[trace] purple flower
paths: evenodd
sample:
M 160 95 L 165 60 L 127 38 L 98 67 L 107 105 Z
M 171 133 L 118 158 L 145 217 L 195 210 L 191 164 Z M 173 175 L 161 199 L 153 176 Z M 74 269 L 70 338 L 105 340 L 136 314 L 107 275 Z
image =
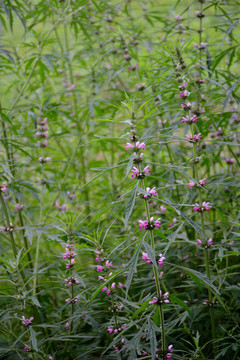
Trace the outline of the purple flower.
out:
M 199 180 L 200 185 L 206 185 L 207 183 L 206 178 Z
M 23 209 L 23 205 L 22 205 L 18 203 L 18 204 L 15 205 L 14 209 L 15 211 L 19 211 Z
M 195 182 L 191 181 L 189 183 L 189 188 L 191 188 L 195 186 Z
M 146 252 L 142 252 L 142 261 L 145 262 L 145 261 L 149 264 L 151 264 L 152 263 L 147 253 Z
M 6 193 L 7 185 L 6 181 L 5 183 L 4 181 L 0 186 L 0 192 L 5 193 Z
M 210 203 L 208 202 L 203 202 L 202 204 L 202 208 L 197 202 L 193 208 L 193 211 L 200 212 L 205 211 L 209 211 L 210 207 Z
M 60 206 L 58 202 L 56 202 L 55 207 L 56 208 L 62 211 L 66 210 L 66 205 L 64 204 Z
M 186 135 L 186 140 L 188 140 L 190 142 L 195 142 L 195 143 L 202 139 L 201 134 L 201 133 L 198 134 L 193 136 L 191 135 Z
M 139 229 L 142 229 L 143 228 L 147 230 L 154 230 L 152 229 L 156 228 L 158 229 L 160 226 L 161 225 L 160 218 L 159 218 L 156 220 L 155 221 L 153 217 L 150 218 L 150 223 L 148 223 L 148 220 L 139 220 Z
M 183 99 L 188 97 L 190 93 L 186 90 L 182 91 L 181 90 L 179 95 L 181 99 L 182 97 Z
M 188 123 L 193 124 L 191 123 L 197 122 L 197 116 L 195 115 L 190 118 L 188 115 L 186 117 L 182 117 L 181 122 L 184 123 Z
M 146 188 L 147 193 L 151 196 L 153 196 L 157 194 L 156 189 L 155 191 L 156 187 L 153 187 L 152 189 L 149 187 Z M 146 197 L 147 199 L 148 195 L 144 195 L 145 199 Z
M 26 319 L 25 316 L 22 316 L 21 321 L 22 319 L 22 324 L 26 326 L 27 328 L 29 326 L 34 319 L 34 317 L 29 318 L 31 319 Z
M 213 246 L 214 244 L 212 238 L 209 238 L 208 241 L 208 245 Z
M 160 267 L 163 266 L 163 262 L 165 261 L 165 257 L 161 254 L 159 254 L 159 258 L 160 257 L 158 261 L 158 264 Z
M 31 350 L 31 348 L 27 345 L 25 343 L 24 350 L 26 352 L 30 352 Z

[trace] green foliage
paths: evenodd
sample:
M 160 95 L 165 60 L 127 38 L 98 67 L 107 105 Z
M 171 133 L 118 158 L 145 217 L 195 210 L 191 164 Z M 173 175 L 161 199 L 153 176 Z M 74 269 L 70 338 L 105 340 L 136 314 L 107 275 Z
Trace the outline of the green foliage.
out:
M 118 1 L 50 0 L 0 0 L 0 71 L 1 75 L 0 116 L 0 248 L 1 254 L 0 269 L 0 358 L 5 360 L 140 359 L 172 360 L 211 359 L 238 360 L 240 355 L 239 256 L 239 164 L 240 147 L 239 136 L 239 87 L 239 26 L 240 4 L 238 0 L 225 1 L 135 0 Z M 210 202 L 210 211 L 194 212 L 193 207 L 204 202 Z M 200 142 L 186 141 L 186 135 L 202 133 Z M 134 167 L 141 173 L 148 165 L 149 174 L 134 178 Z M 181 119 L 196 114 L 197 122 L 190 125 Z M 155 226 L 148 231 L 140 224 L 145 220 Z M 185 98 L 178 97 L 186 87 L 189 93 Z M 188 111 L 182 109 L 189 99 L 191 105 Z M 146 149 L 136 147 L 137 140 L 145 145 Z M 157 194 L 149 196 L 150 189 L 155 189 Z M 207 184 L 199 184 L 199 180 L 206 178 Z M 71 245 L 74 255 L 67 255 Z M 126 150 L 127 142 L 135 146 Z M 155 221 L 162 222 L 158 229 Z

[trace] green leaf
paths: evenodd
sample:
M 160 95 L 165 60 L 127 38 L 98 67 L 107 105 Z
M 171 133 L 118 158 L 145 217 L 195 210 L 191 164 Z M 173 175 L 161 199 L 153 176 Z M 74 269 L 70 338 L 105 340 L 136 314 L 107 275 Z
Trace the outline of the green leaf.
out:
M 219 54 L 216 59 L 214 63 L 213 62 L 212 71 L 213 72 L 222 59 L 231 51 L 237 47 L 235 46 L 228 48 Z
M 127 265 L 127 267 L 125 268 L 129 269 L 129 270 L 126 283 L 126 298 L 131 284 L 134 273 L 138 272 L 137 271 L 137 265 L 139 256 L 139 252 L 140 252 L 142 245 L 142 241 L 143 243 L 144 239 L 142 239 L 134 254 Z
M 155 331 L 159 331 L 159 330 L 149 316 L 148 323 L 148 339 L 150 340 L 150 344 L 152 359 L 153 360 L 156 358 L 156 354 L 157 342 L 156 338 Z M 155 310 L 158 311 L 158 308 Z
M 90 305 L 91 302 L 92 304 L 92 302 L 101 291 L 104 286 L 105 286 L 115 278 L 124 272 L 125 272 L 126 269 L 122 269 L 124 270 L 120 270 L 116 272 L 102 284 L 99 286 L 97 288 L 92 295 L 90 301 L 88 305 Z
M 149 300 L 145 300 L 147 301 L 144 301 L 141 305 L 133 314 L 131 318 L 131 320 L 135 319 L 137 316 L 144 312 L 146 308 L 147 308 L 149 304 Z
M 188 306 L 185 304 L 186 303 L 177 297 L 178 296 L 173 295 L 169 295 L 169 300 L 170 298 L 171 303 L 176 304 L 178 305 L 184 309 L 190 314 L 190 310 Z
M 158 265 L 157 265 L 155 252 L 151 246 L 152 245 L 150 245 L 144 241 L 143 240 L 143 245 L 145 248 L 146 252 L 147 252 L 150 259 L 156 269 L 158 268 Z
M 195 281 L 196 278 L 216 295 L 220 296 L 220 294 L 216 287 L 214 286 L 208 277 L 201 273 L 193 269 L 188 268 L 171 263 L 169 263 L 165 261 L 165 263 L 170 265 L 183 271 L 188 273 L 192 278 Z
M 132 213 L 135 203 L 137 188 L 137 186 L 135 186 L 130 197 L 128 202 L 124 211 L 125 217 L 125 222 L 124 220 L 125 229 L 128 223 L 128 221 Z
M 33 348 L 37 353 L 38 349 L 37 342 L 36 333 L 32 327 L 32 326 L 29 327 L 30 333 L 30 340 Z
M 203 233 L 200 226 L 190 218 L 181 211 L 176 204 L 174 204 L 168 200 L 168 202 L 165 198 L 165 200 L 160 200 L 163 202 L 167 203 L 170 207 L 174 208 L 177 214 L 182 216 L 197 232 L 201 235 L 201 237 L 207 241 L 208 240 L 206 236 Z

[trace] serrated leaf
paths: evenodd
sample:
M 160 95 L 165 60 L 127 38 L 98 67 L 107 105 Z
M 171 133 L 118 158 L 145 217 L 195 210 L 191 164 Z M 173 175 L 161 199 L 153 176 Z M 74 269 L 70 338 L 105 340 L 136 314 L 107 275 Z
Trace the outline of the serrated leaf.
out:
M 125 229 L 128 223 L 128 221 L 132 213 L 135 203 L 137 188 L 137 186 L 135 186 L 130 197 L 128 202 L 124 211 L 125 217 L 125 222 L 124 220 Z
M 173 295 L 169 295 L 169 300 L 170 298 L 171 303 L 176 304 L 183 308 L 184 309 L 190 314 L 190 310 L 188 306 L 186 305 L 184 301 L 178 298 L 177 296 Z
M 32 327 L 32 326 L 29 327 L 30 333 L 30 339 L 32 346 L 32 347 L 37 353 L 38 349 L 37 342 L 36 333 Z
M 151 261 L 156 269 L 158 268 L 158 265 L 157 265 L 155 252 L 151 246 L 151 244 L 150 246 L 147 242 L 143 241 L 143 246 L 144 246 L 147 253 Z
M 134 254 L 127 265 L 127 269 L 129 269 L 129 270 L 126 283 L 126 297 L 127 297 L 130 285 L 131 285 L 132 279 L 135 272 L 136 274 L 137 270 L 137 265 L 139 256 L 139 252 L 140 252 L 142 246 L 142 242 L 145 240 L 143 238 L 136 250 Z

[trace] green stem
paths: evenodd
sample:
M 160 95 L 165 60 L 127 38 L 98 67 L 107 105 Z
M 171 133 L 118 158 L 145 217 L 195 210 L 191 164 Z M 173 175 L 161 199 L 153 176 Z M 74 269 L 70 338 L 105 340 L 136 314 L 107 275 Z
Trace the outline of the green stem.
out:
M 166 342 L 165 341 L 165 334 L 164 317 L 163 308 L 161 304 L 158 308 L 159 316 L 159 323 L 161 324 L 161 328 L 162 336 L 161 335 L 162 344 L 163 360 L 165 360 L 165 346 Z M 158 272 L 156 268 L 153 263 L 153 267 L 154 275 L 156 283 L 157 297 L 160 298 L 161 298 L 161 292 L 159 276 Z M 144 198 L 145 202 L 145 207 L 147 215 L 148 222 L 150 225 L 150 217 L 151 219 L 148 201 L 146 198 Z M 154 252 L 155 252 L 155 245 L 153 232 L 151 229 L 149 232 L 150 236 L 151 246 Z M 141 184 L 143 189 L 145 190 L 144 180 L 141 180 Z
M 212 336 L 213 342 L 216 338 L 215 317 L 214 318 L 213 298 L 212 293 L 210 289 L 208 289 L 208 294 L 210 313 L 211 324 Z M 196 143 L 193 143 L 193 158 L 194 156 L 193 163 L 193 169 L 194 171 L 197 184 L 198 195 L 200 203 L 200 207 L 202 204 L 202 197 L 201 190 L 198 185 L 199 185 L 199 180 L 197 163 L 195 163 L 195 160 L 197 156 L 197 147 Z M 204 255 L 206 271 L 207 276 L 210 280 L 210 272 L 209 257 L 208 250 L 205 246 L 204 249 Z M 201 228 L 204 235 L 205 235 L 205 231 L 204 216 L 203 212 L 201 212 Z M 213 344 L 213 349 L 215 355 L 216 353 L 215 344 Z M 193 136 L 193 128 L 191 124 L 192 138 Z M 189 111 L 189 118 L 191 117 L 191 113 Z
M 10 221 L 8 212 L 5 201 L 3 197 L 1 190 L 0 192 L 0 198 L 2 205 L 3 211 L 5 215 L 7 225 L 10 229 Z M 18 253 L 14 238 L 13 233 L 12 231 L 9 231 L 9 235 L 11 243 L 12 249 L 13 249 L 14 257 L 16 258 Z

